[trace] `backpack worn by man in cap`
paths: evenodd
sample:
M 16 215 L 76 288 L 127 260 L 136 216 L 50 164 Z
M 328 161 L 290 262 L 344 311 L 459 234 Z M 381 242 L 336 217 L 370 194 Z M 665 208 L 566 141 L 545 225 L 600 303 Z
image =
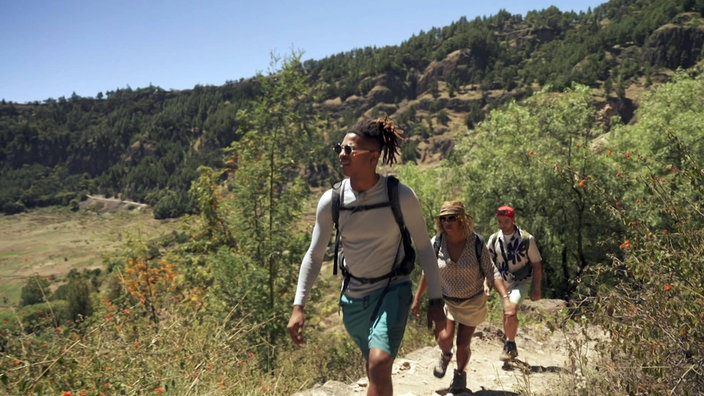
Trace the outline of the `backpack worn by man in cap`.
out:
M 404 223 L 399 201 L 398 188 L 399 180 L 393 176 L 387 176 L 387 189 L 389 201 L 370 205 L 360 205 L 352 207 L 348 207 L 341 204 L 340 188 L 341 182 L 336 183 L 332 190 L 332 213 L 333 221 L 336 232 L 333 274 L 337 274 L 338 266 L 345 278 L 350 277 L 362 283 L 374 283 L 378 281 L 400 275 L 408 275 L 413 271 L 415 260 L 415 251 L 412 245 L 410 235 Z M 390 272 L 385 275 L 379 277 L 371 278 L 358 277 L 350 273 L 343 264 L 344 255 L 339 250 L 340 235 L 339 228 L 339 214 L 341 210 L 351 211 L 353 213 L 360 211 L 388 207 L 390 206 L 402 237 L 403 250 L 405 255 L 402 261 L 398 262 L 398 256 L 400 249 L 397 252 L 397 256 L 395 262 Z

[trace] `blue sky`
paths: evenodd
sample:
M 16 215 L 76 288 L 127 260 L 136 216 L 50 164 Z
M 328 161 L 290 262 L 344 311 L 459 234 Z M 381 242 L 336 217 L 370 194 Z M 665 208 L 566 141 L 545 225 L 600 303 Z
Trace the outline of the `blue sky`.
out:
M 444 27 L 464 16 L 470 21 L 476 17 L 495 15 L 501 9 L 525 16 L 529 10 L 540 10 L 555 4 L 561 11 L 585 11 L 607 2 L 603 0 L 500 0 L 488 1 L 446 0 L 438 2 L 429 0 L 283 1 L 252 0 L 248 1 L 139 0 L 0 0 L 0 99 L 20 103 L 72 96 L 94 97 L 99 93 L 130 87 L 134 89 L 152 85 L 167 89 L 189 89 L 197 85 L 220 85 L 270 71 L 271 54 L 289 55 L 293 50 L 303 52 L 303 59 L 318 59 L 357 48 L 398 45 L 412 36 L 435 27 Z

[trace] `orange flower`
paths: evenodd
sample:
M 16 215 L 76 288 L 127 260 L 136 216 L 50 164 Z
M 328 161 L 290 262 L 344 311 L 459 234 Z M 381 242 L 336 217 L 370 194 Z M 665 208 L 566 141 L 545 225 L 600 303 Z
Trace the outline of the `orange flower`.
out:
M 164 391 L 164 389 L 160 387 L 158 387 L 154 390 L 156 390 L 157 394 L 162 394 Z
M 621 176 L 621 172 L 619 170 L 616 174 L 616 177 L 620 177 Z
M 630 153 L 628 152 L 626 152 L 625 151 L 624 156 L 626 159 L 630 158 Z
M 671 286 L 670 284 L 666 284 L 664 287 L 665 292 L 666 291 L 670 291 L 672 287 Z
M 533 151 L 531 151 L 533 150 L 529 151 L 528 156 L 532 156 L 533 155 Z
M 62 393 L 62 396 L 72 396 L 72 392 L 69 391 L 67 392 Z
M 627 249 L 631 248 L 631 245 L 630 240 L 626 240 L 619 246 L 621 250 L 622 249 Z
M 139 341 L 136 341 L 134 344 L 134 348 L 136 348 L 136 349 L 140 347 L 140 345 Z
M 22 362 L 20 360 L 14 359 L 16 360 L 13 360 L 14 365 L 20 365 Z
M 584 187 L 586 185 L 586 181 L 587 180 L 583 179 L 579 182 L 579 187 Z

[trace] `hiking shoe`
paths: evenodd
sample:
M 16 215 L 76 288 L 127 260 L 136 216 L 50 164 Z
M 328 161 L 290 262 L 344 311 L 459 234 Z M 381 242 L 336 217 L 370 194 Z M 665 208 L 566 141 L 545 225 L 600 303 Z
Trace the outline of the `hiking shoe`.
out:
M 452 352 L 446 354 L 441 351 L 440 357 L 433 371 L 434 376 L 438 378 L 443 378 L 446 372 L 449 363 L 452 357 Z
M 463 371 L 461 372 L 455 369 L 453 379 L 449 388 L 449 392 L 454 394 L 462 392 L 466 390 L 466 373 Z
M 517 349 L 515 341 L 506 341 L 500 358 L 501 361 L 508 361 L 513 359 L 517 357 L 518 355 Z

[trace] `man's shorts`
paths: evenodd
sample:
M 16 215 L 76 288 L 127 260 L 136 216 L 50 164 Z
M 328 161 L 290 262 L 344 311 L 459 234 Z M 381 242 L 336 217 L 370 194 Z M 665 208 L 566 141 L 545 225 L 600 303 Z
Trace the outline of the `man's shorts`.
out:
M 530 298 L 530 292 L 532 285 L 532 275 L 520 281 L 515 281 L 508 283 L 507 287 L 509 295 L 509 300 L 514 304 L 519 305 L 523 299 L 527 297 Z
M 380 305 L 376 316 L 371 318 L 384 289 L 376 290 L 363 298 L 349 298 L 343 294 L 340 301 L 343 313 L 343 322 L 347 331 L 364 355 L 365 359 L 369 360 L 369 353 L 372 348 L 381 349 L 395 357 L 397 353 L 403 338 L 412 302 L 412 285 L 410 281 L 389 286 Z

